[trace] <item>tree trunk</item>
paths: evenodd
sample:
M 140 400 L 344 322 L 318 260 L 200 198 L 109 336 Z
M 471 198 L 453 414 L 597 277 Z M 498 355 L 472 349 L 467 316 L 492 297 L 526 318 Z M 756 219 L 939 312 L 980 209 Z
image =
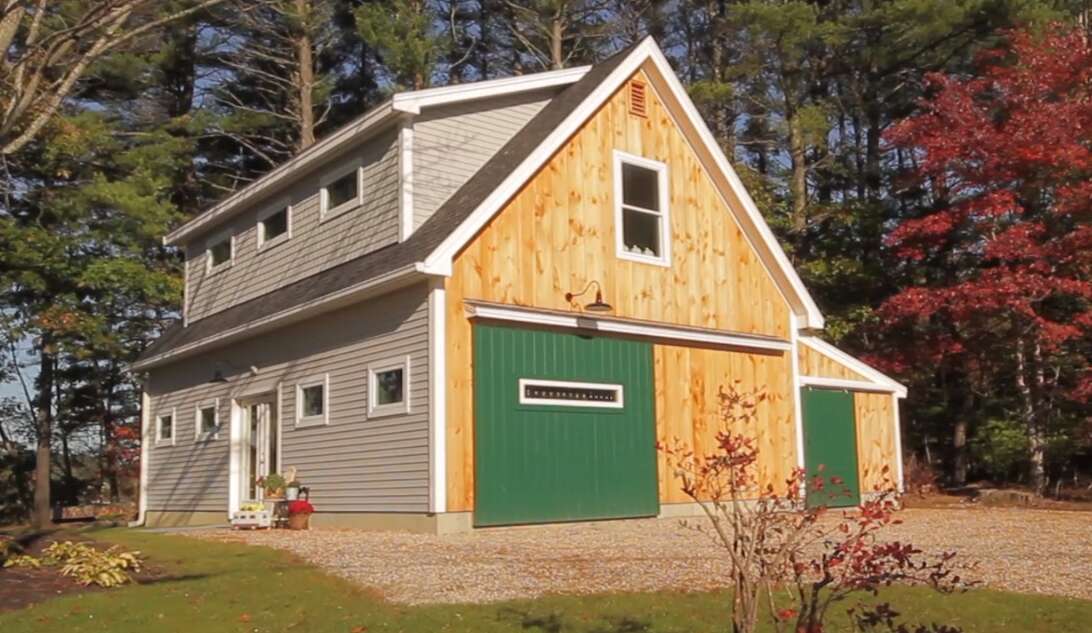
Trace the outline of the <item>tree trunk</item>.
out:
M 961 410 L 953 426 L 952 447 L 953 451 L 952 472 L 952 483 L 957 486 L 964 486 L 967 482 L 968 460 L 968 449 L 967 442 L 970 423 L 975 411 L 975 400 L 968 383 L 965 389 Z M 971 374 L 967 373 L 968 379 Z
M 315 78 L 312 40 L 309 33 L 310 23 L 310 0 L 295 0 L 295 8 L 300 24 L 300 31 L 297 35 L 296 44 L 297 59 L 298 143 L 298 150 L 302 151 L 315 144 L 315 121 L 313 101 Z
M 807 227 L 807 190 L 806 149 L 800 120 L 791 108 L 786 108 L 791 164 L 791 172 L 789 185 L 792 202 L 792 229 L 799 243 Z
M 552 17 L 551 21 L 550 44 L 551 65 L 553 70 L 559 70 L 564 68 L 564 57 L 563 46 L 565 25 L 564 8 L 560 6 L 557 11 Z
M 51 438 L 53 426 L 53 409 L 54 357 L 52 353 L 52 338 L 43 334 L 41 342 L 41 364 L 38 380 L 38 396 L 36 422 L 37 445 L 36 450 L 34 507 L 32 515 L 32 524 L 37 530 L 50 526 L 52 517 L 51 504 Z
M 1044 431 L 1040 422 L 1033 394 L 1027 379 L 1028 365 L 1025 348 L 1026 344 L 1025 339 L 1021 337 L 1016 341 L 1016 358 L 1017 364 L 1015 380 L 1016 387 L 1021 403 L 1021 412 L 1027 431 L 1029 443 L 1029 478 L 1036 494 L 1041 496 L 1045 491 L 1047 484 L 1045 466 L 1045 454 L 1046 440 Z

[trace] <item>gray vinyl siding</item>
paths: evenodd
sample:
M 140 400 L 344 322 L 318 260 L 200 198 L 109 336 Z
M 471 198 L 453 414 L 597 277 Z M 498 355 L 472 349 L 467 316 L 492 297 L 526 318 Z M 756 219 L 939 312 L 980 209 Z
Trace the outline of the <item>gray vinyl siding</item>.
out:
M 149 450 L 148 509 L 171 511 L 228 511 L 230 424 L 233 399 L 261 393 L 279 393 L 278 418 L 281 425 L 281 470 L 294 465 L 302 482 L 311 488 L 311 499 L 320 512 L 427 512 L 429 492 L 428 288 L 423 284 L 333 312 L 204 355 L 152 370 L 148 386 L 153 426 L 155 417 L 177 406 L 176 444 L 154 446 Z M 410 413 L 368 419 L 367 365 L 410 356 Z M 295 385 L 322 374 L 329 374 L 327 425 L 295 427 Z M 220 397 L 221 432 L 218 439 L 194 441 L 196 403 Z M 218 362 L 230 381 L 226 384 L 209 384 Z M 258 368 L 256 376 L 249 373 L 252 365 Z
M 193 240 L 186 247 L 187 269 L 186 318 L 195 321 L 398 241 L 399 234 L 398 167 L 397 131 L 391 130 L 364 143 L 351 152 L 303 177 L 280 194 L 270 196 L 245 213 Z M 320 221 L 320 190 L 322 178 L 348 168 L 359 163 L 364 169 L 364 205 Z M 258 250 L 257 221 L 266 212 L 285 201 L 291 203 L 291 237 L 286 241 Z M 206 241 L 230 228 L 235 237 L 235 260 L 228 269 L 206 273 Z
M 550 90 L 519 94 L 493 99 L 467 102 L 428 109 L 413 123 L 414 227 L 420 227 L 433 213 L 546 105 L 555 92 Z

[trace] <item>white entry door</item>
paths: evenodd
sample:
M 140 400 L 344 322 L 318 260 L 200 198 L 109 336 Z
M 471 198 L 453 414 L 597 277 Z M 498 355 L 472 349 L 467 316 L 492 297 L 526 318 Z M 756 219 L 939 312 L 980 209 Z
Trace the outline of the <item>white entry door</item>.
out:
M 258 480 L 276 471 L 279 457 L 279 445 L 277 413 L 274 403 L 269 401 L 257 401 L 245 405 L 243 409 L 242 440 L 239 445 L 240 450 L 241 482 L 240 499 L 244 502 L 258 502 L 262 500 L 263 491 L 257 484 Z

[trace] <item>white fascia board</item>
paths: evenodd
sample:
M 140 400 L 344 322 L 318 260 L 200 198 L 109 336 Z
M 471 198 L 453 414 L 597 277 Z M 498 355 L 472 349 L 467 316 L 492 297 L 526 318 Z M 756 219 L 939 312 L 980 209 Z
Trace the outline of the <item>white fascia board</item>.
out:
M 835 389 L 841 389 L 849 391 L 874 392 L 896 394 L 897 389 L 895 386 L 864 381 L 823 377 L 800 375 L 800 385 L 807 386 Z
M 245 204 L 265 196 L 278 186 L 299 175 L 300 171 L 309 168 L 342 148 L 348 143 L 367 133 L 374 132 L 399 116 L 388 101 L 277 167 L 270 172 L 163 237 L 163 245 L 176 244 L 197 232 L 210 226 L 239 210 Z
M 802 336 L 798 339 L 801 343 L 847 367 L 869 379 L 873 383 L 863 383 L 859 381 L 847 381 L 862 384 L 873 384 L 887 387 L 886 391 L 890 391 L 898 397 L 903 398 L 907 397 L 907 387 L 856 358 L 846 353 L 832 345 L 814 336 Z
M 348 287 L 326 296 L 316 301 L 296 306 L 241 325 L 128 366 L 127 371 L 143 371 L 172 360 L 187 356 L 211 347 L 219 347 L 235 340 L 245 338 L 347 305 L 353 302 L 394 290 L 427 277 L 421 265 L 417 263 L 408 265 L 385 274 Z
M 392 106 L 396 111 L 419 114 L 423 108 L 496 97 L 516 93 L 527 92 L 572 84 L 579 80 L 590 70 L 592 66 L 583 66 L 573 68 L 491 80 L 399 93 L 392 96 Z
M 467 303 L 466 307 L 472 318 L 477 318 L 601 332 L 701 344 L 753 349 L 771 352 L 782 352 L 792 350 L 791 342 L 777 339 L 763 338 L 711 329 L 686 327 L 664 324 L 639 322 L 608 317 L 593 316 L 586 313 L 568 314 L 547 310 L 491 304 Z
M 785 255 L 775 237 L 706 125 L 653 38 L 647 37 L 534 151 L 479 205 L 477 209 L 427 257 L 426 266 L 433 270 L 449 268 L 454 257 L 503 206 L 598 109 L 647 60 L 652 62 L 664 78 L 673 96 L 681 105 L 716 164 L 743 205 L 748 219 L 797 299 L 804 316 L 803 328 L 822 329 L 824 322 L 823 316 Z
M 668 62 L 659 47 L 653 44 L 649 53 L 652 61 L 660 72 L 675 98 L 681 106 L 719 169 L 725 176 L 730 186 L 743 205 L 745 211 L 755 230 L 790 286 L 793 293 L 802 304 L 805 321 L 801 326 L 807 329 L 823 329 L 824 319 L 817 305 L 811 297 L 758 208 L 730 163 Z

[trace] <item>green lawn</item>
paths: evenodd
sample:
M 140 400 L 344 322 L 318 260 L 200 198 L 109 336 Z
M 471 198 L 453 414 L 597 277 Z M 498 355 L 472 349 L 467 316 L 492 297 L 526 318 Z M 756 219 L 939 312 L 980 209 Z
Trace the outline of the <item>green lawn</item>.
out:
M 105 530 L 94 537 L 144 551 L 151 565 L 168 571 L 169 577 L 159 582 L 114 590 L 59 598 L 22 611 L 0 614 L 0 632 L 15 633 L 26 631 L 182 632 L 266 632 L 277 631 L 367 633 L 383 631 L 464 631 L 468 632 L 521 631 L 620 633 L 725 630 L 725 594 L 631 594 L 548 598 L 491 605 L 399 607 L 273 550 L 123 530 Z M 1092 602 L 981 591 L 955 596 L 941 596 L 924 591 L 901 588 L 890 590 L 883 595 L 912 621 L 954 624 L 969 632 L 1085 632 L 1092 618 Z M 835 629 L 846 630 L 845 622 L 840 620 Z

